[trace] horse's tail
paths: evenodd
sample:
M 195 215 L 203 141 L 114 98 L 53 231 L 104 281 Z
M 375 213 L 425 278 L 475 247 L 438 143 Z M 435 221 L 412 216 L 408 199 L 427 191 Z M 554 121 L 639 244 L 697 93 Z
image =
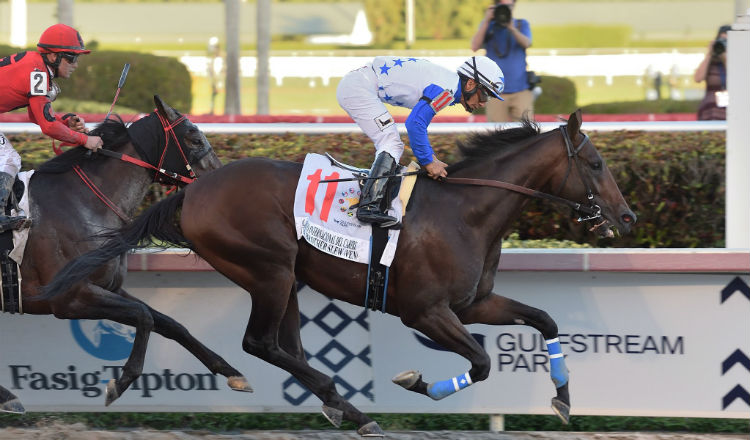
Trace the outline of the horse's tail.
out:
M 179 226 L 178 212 L 182 205 L 185 196 L 183 190 L 155 204 L 134 220 L 118 230 L 104 233 L 98 236 L 108 238 L 103 245 L 78 257 L 71 261 L 58 272 L 50 283 L 42 287 L 40 294 L 26 299 L 28 301 L 40 301 L 47 300 L 67 291 L 75 284 L 86 278 L 110 260 L 134 249 L 146 247 L 152 244 L 163 246 L 168 243 L 181 247 L 192 248 L 192 244 L 184 236 Z

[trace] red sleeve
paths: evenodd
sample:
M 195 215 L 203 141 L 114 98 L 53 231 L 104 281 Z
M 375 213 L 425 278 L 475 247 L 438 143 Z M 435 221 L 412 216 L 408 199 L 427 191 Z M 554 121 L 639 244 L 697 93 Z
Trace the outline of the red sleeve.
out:
M 70 143 L 77 145 L 84 145 L 88 139 L 87 135 L 75 131 L 71 129 L 64 123 L 57 119 L 50 102 L 46 96 L 33 96 L 29 99 L 28 114 L 30 119 L 39 126 L 44 134 L 60 141 Z

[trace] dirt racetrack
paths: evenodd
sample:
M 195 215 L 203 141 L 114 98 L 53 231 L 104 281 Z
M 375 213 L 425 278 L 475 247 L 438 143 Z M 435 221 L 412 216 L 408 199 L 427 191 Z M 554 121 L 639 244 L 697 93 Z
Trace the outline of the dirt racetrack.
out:
M 91 429 L 82 424 L 63 424 L 55 423 L 50 425 L 30 428 L 0 428 L 0 440 L 297 440 L 358 440 L 363 438 L 354 432 L 340 431 L 244 431 L 225 433 L 214 433 L 206 431 L 163 431 L 139 429 L 110 431 Z M 441 440 L 610 440 L 750 440 L 750 434 L 706 434 L 674 433 L 619 432 L 597 433 L 565 432 L 511 432 L 493 433 L 486 431 L 398 431 L 386 433 L 386 439 L 405 440 L 435 439 Z

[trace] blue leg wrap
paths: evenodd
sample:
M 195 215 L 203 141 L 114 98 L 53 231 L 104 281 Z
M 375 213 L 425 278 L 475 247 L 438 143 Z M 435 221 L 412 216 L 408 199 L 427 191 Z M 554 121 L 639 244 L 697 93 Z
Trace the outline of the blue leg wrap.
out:
M 429 385 L 427 389 L 427 392 L 430 397 L 435 400 L 439 400 L 471 385 L 472 385 L 472 381 L 468 372 L 466 373 L 447 380 L 439 381 Z
M 562 353 L 559 338 L 553 338 L 555 339 L 546 340 L 547 348 L 550 360 L 550 375 L 553 382 L 557 388 L 564 386 L 568 381 L 568 370 L 565 364 L 564 357 Z

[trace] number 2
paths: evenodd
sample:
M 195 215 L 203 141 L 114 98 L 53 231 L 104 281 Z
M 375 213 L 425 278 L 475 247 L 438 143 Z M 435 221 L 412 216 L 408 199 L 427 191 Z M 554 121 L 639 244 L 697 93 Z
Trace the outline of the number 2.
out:
M 43 72 L 37 71 L 33 71 L 30 75 L 30 94 L 33 96 L 43 96 L 47 94 L 47 74 Z

